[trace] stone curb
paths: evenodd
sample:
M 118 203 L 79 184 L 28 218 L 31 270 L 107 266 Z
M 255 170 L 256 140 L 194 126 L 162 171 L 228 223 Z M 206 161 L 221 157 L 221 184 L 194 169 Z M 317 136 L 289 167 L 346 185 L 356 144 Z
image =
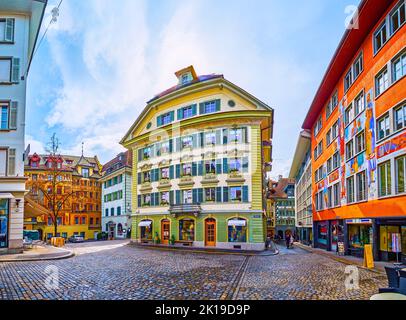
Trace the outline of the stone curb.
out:
M 360 268 L 369 271 L 380 274 L 384 274 L 384 272 L 380 270 L 375 268 L 371 269 L 367 268 L 360 264 L 354 261 L 349 260 L 342 257 L 335 256 L 325 253 L 317 251 L 310 247 L 297 243 L 295 243 L 296 246 L 302 249 L 311 253 L 312 253 L 327 257 L 336 261 L 349 265 L 356 265 Z
M 63 254 L 46 254 L 30 258 L 19 258 L 5 259 L 1 259 L 1 255 L 0 258 L 0 263 L 21 262 L 29 262 L 42 261 L 46 261 L 61 260 L 70 258 L 74 256 L 75 256 L 75 252 L 66 250 L 67 252 Z
M 225 255 L 229 255 L 252 256 L 275 256 L 279 254 L 279 250 L 277 248 L 275 252 L 265 253 L 264 252 L 266 251 L 257 252 L 259 253 L 249 252 L 243 252 L 245 251 L 240 252 L 236 251 L 234 252 L 220 251 L 222 250 L 214 251 L 217 249 L 213 249 L 212 251 L 207 250 L 189 249 L 174 247 L 164 247 L 153 245 L 142 245 L 131 243 L 127 245 L 143 249 L 150 249 L 171 252 L 178 252 L 197 253 L 204 254 Z

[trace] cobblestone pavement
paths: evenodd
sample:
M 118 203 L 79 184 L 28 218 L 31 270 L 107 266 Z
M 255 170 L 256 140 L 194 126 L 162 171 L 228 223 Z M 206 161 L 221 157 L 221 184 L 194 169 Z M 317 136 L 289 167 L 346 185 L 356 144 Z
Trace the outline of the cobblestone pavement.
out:
M 344 286 L 344 271 L 345 265 L 322 256 L 305 252 L 301 249 L 289 250 L 282 250 L 279 256 L 261 256 L 247 257 L 236 255 L 212 255 L 197 253 L 169 252 L 125 246 L 125 242 L 106 242 L 69 245 L 69 249 L 73 249 L 77 255 L 71 259 L 55 261 L 7 263 L 0 263 L 0 299 L 116 299 L 227 299 L 231 298 L 244 299 L 367 299 L 373 294 L 377 293 L 377 289 L 387 284 L 383 275 L 360 269 L 360 290 L 346 293 Z M 59 289 L 48 288 L 46 268 L 55 265 L 59 278 Z
M 359 268 L 359 290 L 346 290 L 345 281 L 347 277 L 345 273 L 345 269 L 347 265 L 324 256 L 307 252 L 307 251 L 297 248 L 290 250 L 280 247 L 280 255 L 271 259 L 259 256 L 251 257 L 238 291 L 237 299 L 250 300 L 254 299 L 269 300 L 368 300 L 372 295 L 378 293 L 379 287 L 387 287 L 388 284 L 385 275 Z

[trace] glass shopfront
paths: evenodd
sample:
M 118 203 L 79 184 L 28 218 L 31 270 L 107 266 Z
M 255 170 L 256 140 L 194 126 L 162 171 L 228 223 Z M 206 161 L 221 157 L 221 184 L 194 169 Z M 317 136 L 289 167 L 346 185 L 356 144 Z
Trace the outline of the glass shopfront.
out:
M 381 259 L 385 261 L 401 261 L 403 258 L 403 262 L 406 258 L 406 226 L 402 225 L 379 225 L 379 239 L 380 245 L 379 250 Z
M 318 246 L 322 248 L 326 248 L 327 247 L 328 239 L 328 231 L 327 222 L 319 222 L 317 225 L 317 242 Z
M 244 242 L 242 243 L 247 242 L 247 223 L 245 219 L 237 218 L 235 218 L 228 221 L 228 241 L 231 242 L 235 242 L 239 243 Z
M 195 239 L 195 221 L 192 219 L 183 219 L 179 221 L 179 240 L 182 241 L 194 241 Z
M 0 199 L 0 248 L 7 248 L 8 246 L 8 230 L 9 210 L 9 201 L 5 199 Z
M 373 244 L 373 233 L 372 224 L 349 224 L 348 228 L 349 240 L 349 246 L 350 248 L 359 249 L 363 249 L 365 244 Z
M 344 242 L 344 233 L 343 229 L 344 229 L 341 221 L 332 221 L 331 224 L 331 251 L 336 252 L 337 252 L 339 242 Z
M 153 225 L 151 220 L 142 220 L 139 225 L 141 234 L 141 240 L 148 241 L 152 241 L 153 237 L 152 228 Z

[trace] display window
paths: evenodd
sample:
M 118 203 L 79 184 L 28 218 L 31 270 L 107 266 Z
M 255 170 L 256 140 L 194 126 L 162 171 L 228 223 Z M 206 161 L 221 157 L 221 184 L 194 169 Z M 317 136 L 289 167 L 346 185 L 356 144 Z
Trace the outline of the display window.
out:
M 151 240 L 153 239 L 152 226 L 153 226 L 152 221 L 148 220 L 143 220 L 140 225 L 141 237 L 142 240 Z
M 231 242 L 243 242 L 241 243 L 247 242 L 247 223 L 245 219 L 238 218 L 234 218 L 228 221 L 228 241 Z
M 195 221 L 191 219 L 183 219 L 179 221 L 179 240 L 182 241 L 194 241 L 195 239 Z
M 319 223 L 317 227 L 318 232 L 318 236 L 317 240 L 319 244 L 326 246 L 328 241 L 328 231 L 327 224 L 325 223 Z
M 331 225 L 331 250 L 333 251 L 337 251 L 338 245 L 339 242 L 343 242 L 343 226 L 338 222 L 340 221 L 333 221 Z
M 373 232 L 372 225 L 366 225 L 358 224 L 360 225 L 353 224 L 355 225 L 349 225 L 348 231 L 349 237 L 349 246 L 356 249 L 358 248 L 362 248 L 367 244 L 373 244 Z

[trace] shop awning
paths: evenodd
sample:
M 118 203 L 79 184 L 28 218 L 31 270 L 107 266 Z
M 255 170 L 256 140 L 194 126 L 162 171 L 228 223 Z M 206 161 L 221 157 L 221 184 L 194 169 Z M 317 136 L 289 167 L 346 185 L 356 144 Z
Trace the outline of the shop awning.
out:
M 246 220 L 229 220 L 228 222 L 228 226 L 246 226 Z
M 147 227 L 151 226 L 152 222 L 153 221 L 142 221 L 137 225 L 140 227 Z
M 10 193 L 0 193 L 0 199 L 14 199 L 15 197 Z

